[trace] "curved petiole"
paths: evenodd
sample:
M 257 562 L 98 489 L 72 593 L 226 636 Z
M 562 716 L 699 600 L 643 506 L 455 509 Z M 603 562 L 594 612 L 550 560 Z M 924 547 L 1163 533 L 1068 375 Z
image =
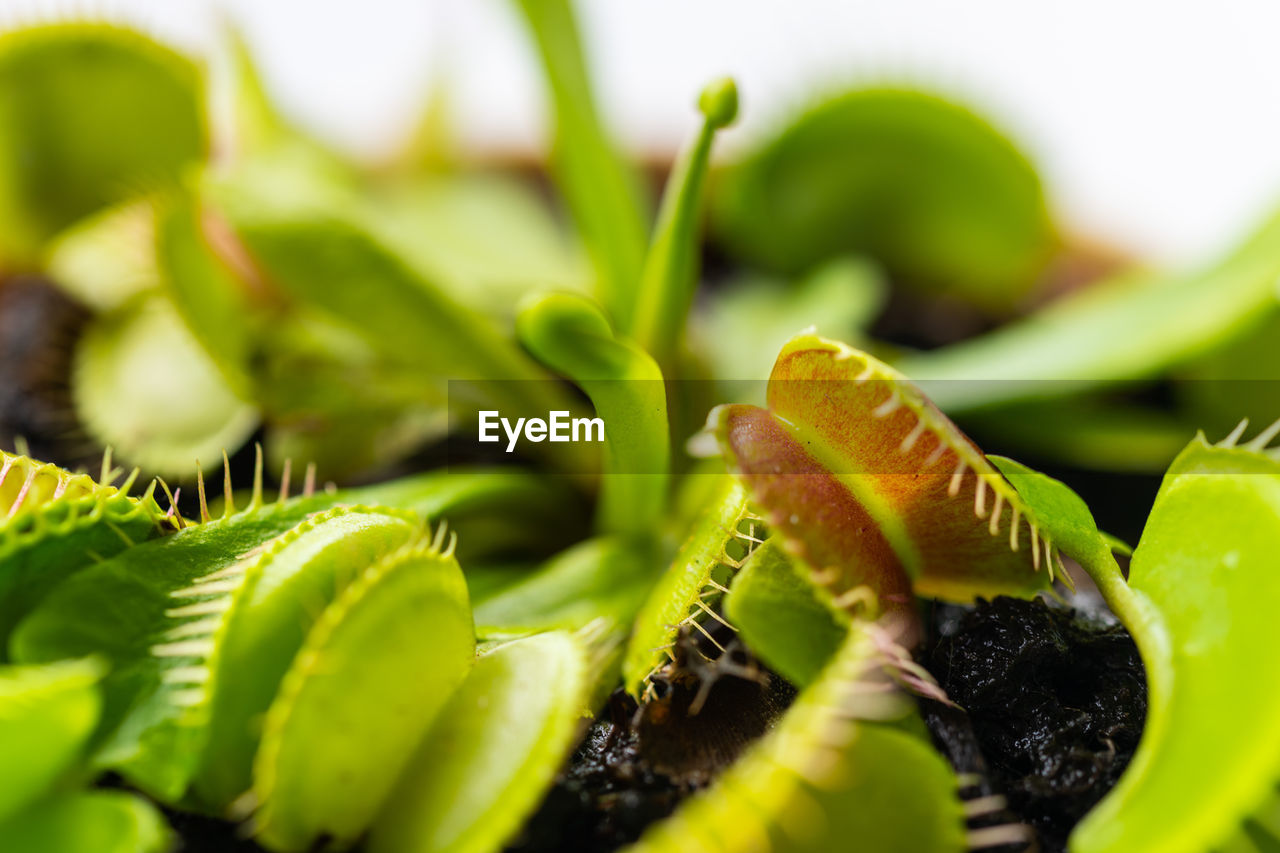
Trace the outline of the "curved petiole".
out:
M 604 425 L 604 460 L 598 523 L 602 532 L 641 536 L 652 530 L 663 514 L 667 491 L 670 452 L 665 388 L 660 368 L 644 350 L 627 340 L 616 337 L 601 309 L 586 299 L 565 294 L 549 294 L 536 297 L 522 308 L 516 324 L 519 340 L 545 365 L 575 381 L 588 395 Z

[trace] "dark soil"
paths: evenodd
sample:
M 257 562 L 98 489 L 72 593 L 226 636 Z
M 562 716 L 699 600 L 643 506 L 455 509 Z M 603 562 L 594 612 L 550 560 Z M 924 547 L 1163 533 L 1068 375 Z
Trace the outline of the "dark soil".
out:
M 972 609 L 938 605 L 933 610 L 933 635 L 921 658 L 960 709 L 925 702 L 922 709 L 939 748 L 960 772 L 984 776 L 984 793 L 1001 793 L 1007 798 L 1011 815 L 1034 828 L 1043 852 L 1064 851 L 1071 828 L 1114 786 L 1133 755 L 1143 728 L 1147 702 L 1145 674 L 1135 645 L 1125 629 L 1107 620 L 1036 600 L 1026 601 L 1001 597 Z
M 180 839 L 179 853 L 267 853 L 259 845 L 244 837 L 240 827 L 233 823 L 192 813 L 169 809 L 164 809 L 167 819 Z
M 0 447 L 11 451 L 24 442 L 36 458 L 59 461 L 72 467 L 100 454 L 76 423 L 68 385 L 74 345 L 90 313 L 46 281 L 34 276 L 19 276 L 0 282 Z

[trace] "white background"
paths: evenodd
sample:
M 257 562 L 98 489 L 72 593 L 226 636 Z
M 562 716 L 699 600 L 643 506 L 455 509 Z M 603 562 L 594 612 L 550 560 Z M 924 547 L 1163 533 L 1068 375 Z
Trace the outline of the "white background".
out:
M 1005 126 L 1041 164 L 1059 213 L 1077 229 L 1165 261 L 1197 260 L 1228 243 L 1280 199 L 1280 4 L 1261 0 L 1071 0 L 579 0 L 584 32 L 607 115 L 624 142 L 636 152 L 661 153 L 678 144 L 694 123 L 692 101 L 703 81 L 726 72 L 737 76 L 743 97 L 743 123 L 726 141 L 734 146 L 839 84 L 873 79 L 917 83 L 961 97 Z M 269 87 L 295 119 L 340 146 L 367 158 L 385 154 L 412 123 L 434 76 L 447 73 L 467 144 L 498 151 L 537 150 L 544 130 L 541 91 L 532 56 L 505 0 L 0 0 L 0 23 L 8 25 L 58 16 L 99 16 L 135 23 L 178 45 L 207 54 L 217 43 L 222 15 L 241 25 L 263 68 Z

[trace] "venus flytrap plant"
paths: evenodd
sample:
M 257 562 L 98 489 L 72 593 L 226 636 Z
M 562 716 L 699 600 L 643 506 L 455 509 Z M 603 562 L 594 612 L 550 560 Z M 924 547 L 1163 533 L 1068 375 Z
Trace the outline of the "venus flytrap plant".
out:
M 995 592 L 1028 594 L 1046 588 L 1056 569 L 1063 580 L 1062 553 L 1087 565 L 1114 565 L 1115 541 L 1098 532 L 1087 509 L 1069 490 L 1007 459 L 987 459 L 901 375 L 854 349 L 804 335 L 783 348 L 769 386 L 769 409 L 724 406 L 709 419 L 729 464 L 774 535 L 753 551 L 726 590 L 725 615 L 744 620 L 740 635 L 751 649 L 798 683 L 811 685 L 760 745 L 734 765 L 705 795 L 695 797 L 645 837 L 656 849 L 777 850 L 828 849 L 831 839 L 850 835 L 828 831 L 832 822 L 875 820 L 864 796 L 855 803 L 820 797 L 821 809 L 810 804 L 811 790 L 797 804 L 787 799 L 797 790 L 795 777 L 768 771 L 758 760 L 781 731 L 798 732 L 778 757 L 806 754 L 800 731 L 813 731 L 807 697 L 824 690 L 831 670 L 817 672 L 846 636 L 869 643 L 879 677 L 945 703 L 946 696 L 904 648 L 915 640 L 913 598 L 917 594 L 966 599 Z M 985 826 L 964 837 L 957 819 L 955 845 L 977 848 L 1027 842 L 1027 829 L 1013 825 Z M 916 839 L 913 825 L 882 834 L 863 831 L 870 849 L 946 849 L 944 842 Z M 853 772 L 877 792 L 893 790 L 893 770 L 902 761 L 883 758 Z M 978 795 L 964 811 L 970 818 L 1002 811 L 1004 798 Z M 855 756 L 860 737 L 844 743 Z M 960 494 L 971 477 L 972 497 Z M 928 746 L 917 749 L 938 761 Z
M 662 202 L 636 294 L 637 302 L 631 323 L 632 337 L 662 365 L 669 369 L 680 348 L 687 315 L 698 283 L 699 219 L 714 137 L 717 131 L 730 125 L 737 118 L 738 96 L 736 85 L 730 77 L 711 82 L 700 95 L 698 105 L 704 120 L 698 135 L 673 168 Z
M 914 630 L 913 594 L 967 601 L 980 594 L 1028 595 L 1047 588 L 1062 560 L 1038 516 L 964 435 L 900 374 L 862 352 L 813 336 L 800 336 L 783 348 L 770 379 L 767 409 L 738 405 L 719 407 L 708 421 L 733 472 L 740 478 L 787 550 L 811 566 L 842 607 L 857 608 L 866 603 L 868 587 L 883 612 L 899 616 L 908 635 Z
M 162 511 L 153 498 L 154 482 L 138 498 L 129 495 L 137 480 L 136 470 L 119 487 L 112 485 L 123 473 L 112 467 L 109 453 L 105 455 L 99 480 L 26 457 L 0 451 L 0 661 L 6 658 L 9 635 L 20 620 L 62 582 L 75 573 L 153 536 L 165 523 Z
M 350 844 L 366 831 L 424 733 L 473 663 L 474 639 L 464 580 L 449 546 L 439 536 L 427 546 L 412 544 L 365 569 L 320 615 L 266 715 L 261 745 L 254 762 L 255 831 L 265 845 L 278 850 L 308 850 L 321 837 Z
M 236 791 L 253 751 L 240 724 L 271 701 L 293 657 L 286 650 L 302 643 L 301 629 L 318 615 L 310 608 L 333 598 L 367 566 L 413 539 L 420 518 L 404 510 L 357 507 L 353 500 L 382 494 L 407 506 L 459 518 L 462 525 L 489 512 L 516 512 L 521 493 L 535 506 L 553 493 L 521 486 L 518 474 L 454 478 L 442 474 L 357 491 L 311 494 L 311 477 L 298 498 L 266 503 L 259 479 L 248 507 L 236 512 L 228 483 L 225 516 L 187 524 L 182 530 L 89 568 L 84 582 L 62 584 L 52 597 L 26 620 L 11 646 L 17 660 L 48 661 L 90 653 L 102 654 L 113 666 L 103 685 L 107 710 L 94 742 L 94 764 L 113 768 L 159 799 L 176 803 L 195 781 L 208 808 L 221 809 Z M 252 660 L 251 674 L 218 676 Z M 533 524 L 545 524 L 546 515 L 532 514 Z M 95 605 L 105 597 L 114 603 L 111 609 Z M 511 547 L 511 538 L 497 541 L 496 548 Z M 484 555 L 484 543 L 476 543 L 475 554 Z M 207 752 L 211 737 L 221 748 Z
M 588 719 L 597 712 L 618 679 L 621 644 L 651 582 L 648 553 L 623 538 L 587 539 L 490 594 L 474 597 L 476 630 L 482 640 L 476 666 L 436 719 L 371 829 L 370 851 L 431 850 L 476 853 L 496 851 L 509 842 L 545 794 Z M 468 572 L 468 584 L 476 591 L 475 575 Z
M 619 644 L 647 586 L 648 566 L 641 552 L 622 539 L 596 539 L 569 549 L 495 594 L 477 601 L 476 630 L 485 641 L 475 668 L 440 711 L 375 820 L 369 842 L 372 850 L 496 850 L 514 833 L 545 792 L 579 732 L 584 717 L 593 714 L 616 679 Z
M 583 715 L 594 713 L 617 677 L 618 646 L 647 586 L 648 567 L 643 550 L 620 538 L 587 541 L 549 560 L 541 568 L 480 566 L 468 573 L 468 584 L 487 593 L 475 595 L 477 627 L 484 641 L 476 669 L 445 708 L 375 824 L 370 843 L 374 849 L 496 850 L 535 806 L 576 737 Z M 498 575 L 498 583 L 487 586 L 488 571 Z M 574 634 L 554 629 L 559 626 L 577 628 Z
M 650 355 L 627 339 L 617 336 L 604 314 L 587 299 L 567 294 L 550 294 L 532 298 L 523 307 L 517 319 L 517 335 L 526 348 L 546 366 L 570 378 L 585 391 L 606 426 L 597 524 L 603 533 L 643 536 L 655 528 L 666 507 L 670 458 L 666 396 L 661 370 Z
M 250 786 L 250 769 L 257 746 L 254 721 L 266 712 L 317 615 L 316 608 L 333 599 L 354 580 L 359 566 L 372 563 L 419 536 L 417 520 L 412 513 L 340 507 L 313 516 L 262 547 L 258 555 L 192 585 L 183 594 L 193 602 L 219 600 L 217 590 L 232 587 L 226 613 L 204 621 L 215 626 L 208 636 L 212 649 L 205 665 L 191 672 L 189 686 L 208 695 L 208 731 L 201 771 L 197 771 L 194 788 L 198 799 L 219 812 Z M 181 622 L 174 630 L 185 641 L 201 635 L 193 633 L 200 620 Z
M 248 501 L 224 485 L 224 514 L 212 519 L 199 475 L 199 518 L 163 513 L 156 502 L 18 456 L 0 455 L 0 641 L 15 660 L 49 666 L 0 674 L 0 748 L 32 754 L 0 781 L 0 845 L 90 853 L 152 853 L 166 842 L 160 820 L 136 798 L 60 787 L 107 768 L 170 806 L 244 818 L 261 843 L 283 853 L 359 843 L 374 851 L 492 852 L 514 842 L 584 728 L 618 682 L 646 703 L 679 676 L 703 679 L 682 725 L 698 712 L 718 675 L 680 667 L 733 628 L 734 644 L 803 691 L 785 712 L 768 697 L 763 738 L 641 840 L 634 850 L 819 851 L 854 842 L 871 851 L 957 851 L 1025 842 L 1020 826 L 964 827 L 1004 806 L 946 768 L 903 690 L 947 701 L 907 649 L 917 637 L 917 595 L 956 600 L 1046 592 L 1068 556 L 1083 565 L 1137 638 L 1152 676 L 1152 714 L 1141 754 L 1119 789 L 1075 834 L 1074 853 L 1195 853 L 1274 846 L 1280 692 L 1262 678 L 1280 478 L 1268 431 L 1245 446 L 1193 444 L 1169 473 L 1126 582 L 1086 506 L 1069 489 L 1008 459 L 985 456 L 902 374 L 860 351 L 808 334 L 782 346 L 763 407 L 720 406 L 708 422 L 725 462 L 673 512 L 668 392 L 679 424 L 691 405 L 662 379 L 678 370 L 697 277 L 698 215 L 715 132 L 734 120 L 737 96 L 730 80 L 703 91 L 703 127 L 672 173 L 646 256 L 644 204 L 599 125 L 568 0 L 520 0 L 544 59 L 557 115 L 556 174 L 595 266 L 601 307 L 578 295 L 542 295 L 520 304 L 516 336 L 537 361 L 581 387 L 607 426 L 594 539 L 586 539 L 585 498 L 572 484 L 519 471 L 432 472 L 388 483 L 316 493 L 313 467 L 300 497 L 265 500 L 260 466 Z M 128 279 L 130 264 L 92 249 L 141 211 L 155 232 L 144 285 L 88 286 L 102 312 L 80 343 L 76 400 L 92 430 L 153 469 L 182 471 L 243 438 L 261 410 L 275 457 L 291 444 L 317 451 L 326 477 L 369 472 L 446 430 L 444 376 L 481 380 L 453 394 L 456 411 L 537 414 L 573 409 L 572 397 L 504 334 L 517 291 L 573 274 L 539 205 L 512 215 L 542 235 L 521 250 L 492 251 L 492 234 L 515 242 L 497 211 L 516 195 L 392 195 L 288 126 L 270 104 L 242 43 L 232 44 L 240 147 L 228 171 L 192 171 L 206 149 L 198 74 L 160 48 L 110 29 L 66 27 L 0 40 L 0 161 L 2 272 L 72 257 L 78 240 L 105 260 L 94 273 Z M 929 97 L 876 89 L 824 103 L 743 164 L 725 171 L 712 229 L 742 256 L 801 277 L 823 266 L 796 300 L 750 294 L 722 327 L 757 343 L 805 311 L 861 329 L 881 304 L 877 280 L 848 253 L 870 252 L 896 281 L 1007 313 L 1060 248 L 1035 174 L 1014 148 L 974 116 Z M 1279 264 L 1273 222 L 1216 270 L 1163 287 L 1112 285 L 972 345 L 902 360 L 914 374 L 1083 378 L 1089 386 L 1157 374 L 1240 337 L 1269 305 Z M 939 384 L 938 398 L 960 410 L 1026 400 L 1037 388 Z M 166 408 L 138 392 L 139 381 L 171 359 L 194 365 Z M 588 448 L 542 445 L 551 466 L 592 479 Z M 442 253 L 461 210 L 480 257 Z M 728 346 L 712 360 L 721 379 L 750 365 Z M 1149 312 L 1169 334 L 1127 335 L 1136 311 Z M 35 151 L 28 130 L 48 124 L 68 138 Z M 112 124 L 115 114 L 165 132 L 152 141 Z M 684 537 L 665 574 L 655 575 L 668 531 Z M 108 80 L 131 80 L 137 104 L 103 93 Z M 28 681 L 15 724 L 6 679 Z M 1222 696 L 1232 701 L 1235 729 L 1222 733 Z M 498 311 L 480 307 L 481 293 L 507 293 Z M 142 189 L 165 190 L 146 208 L 132 198 Z M 100 153 L 74 134 L 110 136 Z M 14 162 L 39 167 L 13 180 Z
M 198 767 L 207 732 L 209 709 L 209 663 L 217 650 L 218 630 L 234 599 L 232 593 L 239 579 L 235 574 L 248 555 L 325 507 L 321 502 L 303 496 L 289 505 L 249 509 L 238 515 L 187 529 L 94 567 L 84 582 L 63 584 L 44 606 L 28 617 L 12 643 L 12 652 L 19 660 L 55 660 L 90 649 L 107 657 L 113 668 L 104 685 L 107 708 L 95 745 L 95 764 L 114 769 L 158 799 L 175 803 L 184 795 Z M 91 604 L 106 595 L 116 604 L 111 610 L 95 612 Z

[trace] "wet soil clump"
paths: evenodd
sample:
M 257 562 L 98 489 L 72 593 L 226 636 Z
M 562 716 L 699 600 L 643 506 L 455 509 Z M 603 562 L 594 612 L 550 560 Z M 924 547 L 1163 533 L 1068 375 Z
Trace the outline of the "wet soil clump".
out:
M 1065 850 L 1070 830 L 1117 782 L 1132 757 L 1142 732 L 1147 702 L 1145 674 L 1136 646 L 1126 630 L 1111 620 L 1037 600 L 1029 601 L 1000 597 L 972 608 L 938 605 L 932 611 L 932 635 L 921 659 L 959 708 L 923 701 L 922 710 L 938 748 L 960 772 L 983 777 L 978 794 L 1003 794 L 1008 800 L 1008 814 L 992 816 L 991 823 L 1011 818 L 1033 827 L 1043 853 Z

